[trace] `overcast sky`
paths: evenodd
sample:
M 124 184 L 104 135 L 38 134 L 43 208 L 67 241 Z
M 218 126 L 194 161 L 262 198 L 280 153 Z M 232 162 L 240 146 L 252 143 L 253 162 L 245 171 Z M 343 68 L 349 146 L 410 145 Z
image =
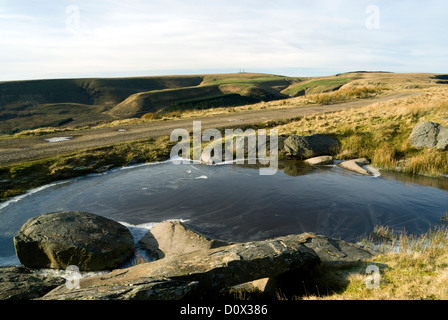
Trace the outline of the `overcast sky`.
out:
M 37 1 L 0 0 L 0 80 L 55 78 L 139 76 L 147 75 L 237 72 L 261 72 L 295 76 L 330 75 L 341 72 L 361 70 L 378 70 L 398 72 L 422 72 L 441 73 L 448 72 L 447 58 L 448 54 L 448 1 L 444 0 L 257 0 L 131 0 L 125 1 L 105 0 Z

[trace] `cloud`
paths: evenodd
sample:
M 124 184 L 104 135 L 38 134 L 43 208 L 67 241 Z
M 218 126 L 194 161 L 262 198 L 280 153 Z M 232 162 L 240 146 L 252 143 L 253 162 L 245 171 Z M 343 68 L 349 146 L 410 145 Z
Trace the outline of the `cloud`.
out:
M 419 1 L 351 0 L 293 1 L 240 0 L 216 1 L 193 0 L 188 2 L 179 0 L 147 1 L 134 0 L 122 2 L 112 0 L 95 2 L 80 0 L 59 2 L 39 1 L 39 5 L 25 6 L 9 0 L 0 12 L 0 65 L 3 80 L 24 77 L 40 77 L 88 74 L 138 72 L 148 70 L 190 70 L 217 69 L 279 69 L 292 68 L 365 69 L 400 71 L 426 68 L 433 73 L 443 62 L 441 52 L 446 52 L 446 37 L 443 33 L 444 26 L 443 8 L 435 9 L 436 5 L 446 6 L 443 1 L 429 0 L 423 4 Z M 380 28 L 376 30 L 367 30 L 365 23 L 369 15 L 365 9 L 374 2 L 380 13 Z

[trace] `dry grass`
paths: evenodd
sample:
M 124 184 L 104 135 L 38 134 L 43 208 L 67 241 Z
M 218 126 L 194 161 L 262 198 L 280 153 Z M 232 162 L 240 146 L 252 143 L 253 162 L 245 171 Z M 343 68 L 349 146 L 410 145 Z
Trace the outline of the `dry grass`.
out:
M 387 227 L 381 227 L 376 229 L 381 232 L 380 236 L 386 234 L 387 238 L 381 245 L 381 254 L 358 266 L 349 268 L 334 268 L 325 270 L 325 278 L 345 284 L 335 292 L 324 295 L 308 295 L 305 299 L 357 300 L 404 300 L 427 299 L 444 300 L 448 299 L 448 286 L 446 285 L 448 278 L 448 231 L 446 227 L 437 228 L 419 236 L 408 235 L 404 233 L 396 234 Z M 371 283 L 370 275 L 365 272 L 368 265 L 375 265 L 379 268 L 380 276 L 377 288 L 368 288 L 367 283 Z M 323 287 L 320 292 L 326 292 Z
M 414 126 L 421 121 L 433 121 L 448 127 L 448 89 L 439 89 L 413 97 L 377 103 L 367 107 L 331 113 L 320 114 L 304 117 L 299 120 L 277 127 L 280 134 L 291 135 L 289 134 L 306 135 L 319 133 L 333 136 L 340 141 L 342 146 L 337 158 L 343 159 L 363 157 L 370 159 L 373 165 L 389 170 L 399 170 L 414 174 L 423 174 L 435 176 L 442 174 L 448 174 L 448 152 L 431 149 L 417 150 L 408 143 L 408 138 Z
M 344 102 L 374 97 L 389 92 L 407 91 L 426 92 L 438 92 L 444 90 L 442 86 L 430 82 L 434 74 L 399 74 L 377 73 L 365 73 L 363 74 L 356 74 L 357 79 L 346 84 L 336 91 L 326 93 L 314 94 L 308 94 L 305 96 L 267 102 L 262 102 L 248 106 L 221 108 L 213 108 L 205 110 L 189 110 L 173 116 L 163 115 L 167 119 L 173 119 L 180 118 L 184 119 L 225 114 L 231 112 L 243 112 L 249 110 L 280 109 L 291 107 L 304 106 L 312 104 L 328 104 Z M 159 116 L 154 117 L 150 114 L 146 116 L 148 121 L 160 120 Z
M 326 105 L 344 102 L 355 101 L 361 99 L 373 98 L 387 91 L 387 88 L 360 87 L 362 88 L 348 88 L 328 93 L 314 94 L 310 94 L 306 96 L 265 102 L 265 101 L 249 105 L 234 107 L 226 107 L 212 108 L 201 110 L 187 110 L 168 112 L 150 112 L 145 114 L 139 119 L 132 119 L 127 121 L 138 121 L 142 122 L 179 119 L 192 119 L 196 118 L 249 111 L 282 109 L 315 104 L 319 104 Z M 119 124 L 119 122 L 115 122 L 113 125 Z
M 325 105 L 357 100 L 360 99 L 365 99 L 374 97 L 388 90 L 387 88 L 368 87 L 364 87 L 358 88 L 348 87 L 350 88 L 341 89 L 334 92 L 328 93 L 324 93 L 312 95 L 307 96 L 308 103 L 313 103 Z

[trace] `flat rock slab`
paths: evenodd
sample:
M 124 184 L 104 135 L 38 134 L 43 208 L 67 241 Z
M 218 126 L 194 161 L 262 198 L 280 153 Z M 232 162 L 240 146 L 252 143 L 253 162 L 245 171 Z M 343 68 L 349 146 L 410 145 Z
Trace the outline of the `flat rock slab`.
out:
M 360 158 L 360 159 L 349 160 L 347 161 L 341 162 L 338 166 L 357 173 L 365 175 L 372 175 L 372 173 L 361 167 L 365 165 L 369 164 L 369 161 L 364 158 Z
M 143 277 L 122 282 L 118 281 L 113 283 L 103 284 L 102 283 L 94 284 L 86 288 L 74 289 L 69 289 L 64 285 L 53 290 L 44 296 L 35 300 L 180 300 L 197 285 L 197 282 L 191 281 L 178 281 L 161 278 Z
M 23 267 L 4 267 L 0 269 L 0 300 L 30 300 L 38 298 L 44 295 L 64 283 L 66 281 L 59 277 L 46 277 L 34 274 L 31 270 Z
M 180 221 L 166 221 L 156 225 L 140 240 L 139 244 L 141 248 L 149 251 L 158 259 L 164 258 L 165 256 L 183 254 L 203 250 L 216 248 L 229 245 L 231 243 L 219 240 L 213 239 L 193 230 Z
M 305 233 L 301 235 L 306 239 L 304 244 L 309 248 L 314 250 L 323 263 L 329 263 L 348 264 L 360 262 L 373 257 L 377 254 L 375 251 L 341 240 L 332 239 L 325 236 L 312 233 Z
M 126 227 L 112 220 L 94 214 L 82 212 L 56 212 L 42 215 L 29 220 L 23 225 L 14 239 L 14 244 L 17 256 L 23 266 L 31 268 L 42 268 L 65 269 L 70 265 L 75 265 L 82 271 L 92 271 L 111 270 L 117 268 L 129 258 L 135 251 L 134 241 L 131 233 Z
M 318 156 L 320 157 L 316 157 L 305 160 L 305 164 L 306 163 L 310 165 L 332 165 L 334 161 L 332 156 Z

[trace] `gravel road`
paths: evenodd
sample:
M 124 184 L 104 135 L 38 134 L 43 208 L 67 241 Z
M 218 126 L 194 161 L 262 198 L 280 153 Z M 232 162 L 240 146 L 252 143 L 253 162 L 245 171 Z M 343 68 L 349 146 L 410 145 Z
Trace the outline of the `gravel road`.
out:
M 21 161 L 40 158 L 74 152 L 78 150 L 111 145 L 116 143 L 170 135 L 173 130 L 179 128 L 192 130 L 193 121 L 201 121 L 202 129 L 215 128 L 235 127 L 271 120 L 291 119 L 296 117 L 318 113 L 335 111 L 366 106 L 378 102 L 409 97 L 418 94 L 414 92 L 402 92 L 386 96 L 371 99 L 325 106 L 319 105 L 312 105 L 296 107 L 286 107 L 282 109 L 264 110 L 238 112 L 201 118 L 152 122 L 142 124 L 108 128 L 101 128 L 51 134 L 39 136 L 0 140 L 0 166 L 10 165 Z M 71 137 L 68 141 L 50 142 L 44 140 L 56 137 Z

